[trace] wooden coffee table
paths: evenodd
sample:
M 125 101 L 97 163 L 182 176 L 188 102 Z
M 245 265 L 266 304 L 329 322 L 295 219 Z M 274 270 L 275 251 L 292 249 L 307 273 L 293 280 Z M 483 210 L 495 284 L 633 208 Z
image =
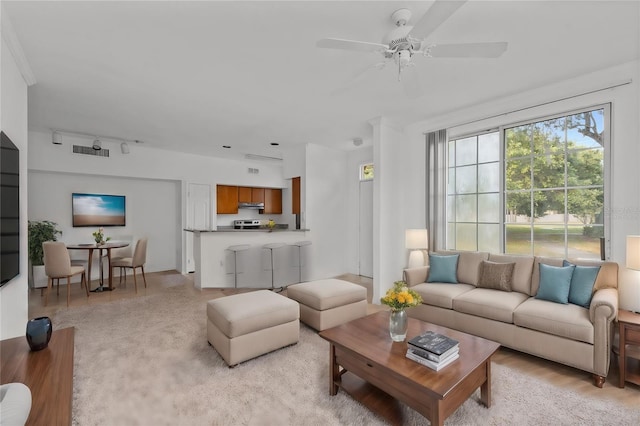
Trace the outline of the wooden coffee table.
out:
M 321 332 L 320 336 L 330 342 L 330 395 L 337 395 L 338 387 L 394 425 L 403 423 L 401 406 L 399 401 L 414 409 L 430 420 L 432 425 L 442 425 L 445 419 L 464 403 L 477 388 L 481 388 L 481 402 L 489 408 L 491 404 L 491 357 L 500 346 L 498 343 L 464 333 L 410 318 L 408 327 L 407 340 L 429 330 L 446 335 L 460 342 L 460 358 L 438 372 L 406 358 L 407 342 L 392 342 L 388 332 L 389 313 L 385 311 L 373 314 Z

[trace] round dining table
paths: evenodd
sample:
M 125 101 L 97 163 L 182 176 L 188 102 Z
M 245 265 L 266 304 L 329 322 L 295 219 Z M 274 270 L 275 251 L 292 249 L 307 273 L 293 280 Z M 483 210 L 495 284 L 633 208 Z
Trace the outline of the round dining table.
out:
M 95 289 L 90 291 L 95 292 L 109 291 L 113 290 L 111 268 L 111 250 L 115 248 L 121 248 L 129 246 L 129 242 L 107 242 L 100 245 L 95 243 L 79 244 L 68 244 L 66 249 L 73 250 L 88 250 L 87 283 L 89 283 L 91 279 L 91 273 L 93 253 L 94 250 L 98 250 L 100 267 L 100 285 Z M 106 250 L 108 262 L 108 287 L 104 287 L 103 270 L 103 250 Z

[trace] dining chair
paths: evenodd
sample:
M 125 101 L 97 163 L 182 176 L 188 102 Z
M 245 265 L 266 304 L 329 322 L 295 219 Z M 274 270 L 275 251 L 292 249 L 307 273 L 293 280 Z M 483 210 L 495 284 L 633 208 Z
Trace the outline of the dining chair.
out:
M 45 273 L 48 277 L 47 290 L 45 298 L 45 307 L 48 303 L 49 293 L 53 285 L 53 279 L 57 280 L 57 289 L 59 295 L 59 289 L 60 279 L 66 277 L 67 281 L 67 306 L 69 306 L 71 285 L 71 277 L 81 273 L 81 287 L 85 288 L 87 296 L 89 298 L 89 289 L 86 281 L 85 268 L 82 266 L 72 265 L 68 250 L 64 242 L 59 242 L 49 241 L 43 243 Z
M 111 269 L 110 273 L 113 274 L 113 269 L 117 267 L 120 268 L 120 282 L 122 282 L 123 271 L 126 285 L 126 269 L 129 268 L 133 270 L 133 274 L 135 290 L 137 292 L 136 268 L 141 268 L 145 289 L 147 286 L 144 270 L 144 265 L 146 262 L 147 238 L 142 238 L 137 241 L 132 257 L 128 257 L 112 259 L 111 264 Z

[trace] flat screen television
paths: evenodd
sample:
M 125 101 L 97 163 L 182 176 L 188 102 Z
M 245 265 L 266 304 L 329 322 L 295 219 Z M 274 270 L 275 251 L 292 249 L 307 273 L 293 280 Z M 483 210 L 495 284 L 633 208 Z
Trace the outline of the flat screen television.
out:
M 117 226 L 126 226 L 126 201 L 125 196 L 121 195 L 91 194 L 93 193 L 72 193 L 72 217 L 73 227 L 94 227 Z
M 0 132 L 0 231 L 0 287 L 6 284 L 20 273 L 20 233 L 19 172 L 19 150 L 4 132 Z

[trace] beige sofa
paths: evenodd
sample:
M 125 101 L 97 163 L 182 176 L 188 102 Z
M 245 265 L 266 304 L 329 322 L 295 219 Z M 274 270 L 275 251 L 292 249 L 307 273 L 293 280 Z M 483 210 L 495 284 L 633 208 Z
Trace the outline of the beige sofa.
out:
M 602 388 L 609 369 L 613 336 L 613 323 L 617 316 L 618 304 L 618 263 L 609 262 L 570 260 L 574 264 L 584 266 L 601 265 L 595 282 L 592 299 L 588 309 L 574 304 L 561 304 L 535 298 L 540 282 L 539 263 L 561 267 L 564 259 L 527 256 L 518 256 L 477 252 L 439 252 L 438 254 L 459 254 L 457 269 L 457 284 L 432 283 L 426 282 L 429 272 L 429 266 L 404 270 L 404 278 L 408 285 L 422 296 L 423 304 L 407 310 L 408 316 L 493 340 L 504 346 L 567 365 L 592 373 L 595 385 Z M 515 263 L 512 276 L 511 292 L 477 287 L 482 261 L 502 263 Z

